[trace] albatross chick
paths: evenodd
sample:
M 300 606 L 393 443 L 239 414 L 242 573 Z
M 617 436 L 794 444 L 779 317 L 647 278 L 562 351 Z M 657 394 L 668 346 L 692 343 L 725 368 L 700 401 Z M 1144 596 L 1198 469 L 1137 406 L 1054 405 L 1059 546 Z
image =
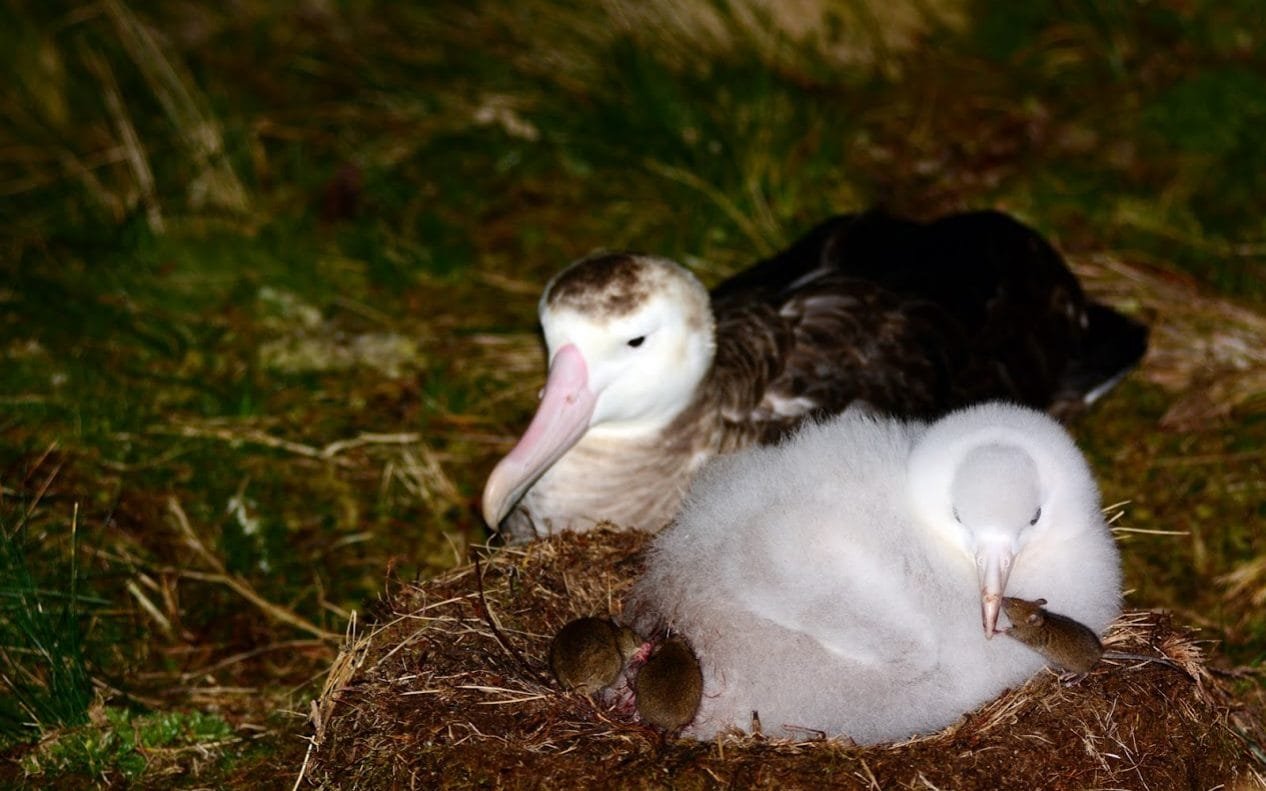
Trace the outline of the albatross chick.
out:
M 1099 507 L 1098 491 L 1087 463 L 1065 430 L 1048 415 L 1012 404 L 990 403 L 962 409 L 930 424 L 886 418 L 855 408 L 825 422 L 805 424 L 789 441 L 717 458 L 700 473 L 678 520 L 655 538 L 624 612 L 640 634 L 666 628 L 688 639 L 702 667 L 704 688 L 699 712 L 684 734 L 707 739 L 729 728 L 747 729 L 756 710 L 767 734 L 814 731 L 849 737 L 861 745 L 937 730 L 1040 670 L 1045 660 L 1017 640 L 992 639 L 1003 597 L 1042 597 L 1092 630 L 1103 630 L 1118 612 L 1120 574 L 1117 550 Z

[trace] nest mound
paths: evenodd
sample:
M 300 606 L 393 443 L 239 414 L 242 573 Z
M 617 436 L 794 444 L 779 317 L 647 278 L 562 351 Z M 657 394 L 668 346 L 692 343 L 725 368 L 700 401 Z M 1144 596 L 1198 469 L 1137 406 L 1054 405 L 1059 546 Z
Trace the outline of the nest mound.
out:
M 1107 663 L 1071 684 L 1046 671 L 940 732 L 897 744 L 862 748 L 837 740 L 813 740 L 813 733 L 728 736 L 713 742 L 664 739 L 650 727 L 620 717 L 582 695 L 560 692 L 547 670 L 548 641 L 567 621 L 583 615 L 613 613 L 639 570 L 643 534 L 602 530 L 483 553 L 476 561 L 425 583 L 401 587 L 387 597 L 388 615 L 368 633 L 351 635 L 331 670 L 324 693 L 313 705 L 314 737 L 302 774 L 306 782 L 337 788 L 536 787 L 775 787 L 1015 789 L 1166 788 L 1266 788 L 1250 757 L 1262 731 L 1253 713 L 1235 708 L 1222 680 L 1211 674 L 1201 644 L 1161 613 L 1130 612 L 1118 620 L 1105 641 L 1110 650 L 1171 657 L 1191 675 L 1157 663 L 1135 666 Z

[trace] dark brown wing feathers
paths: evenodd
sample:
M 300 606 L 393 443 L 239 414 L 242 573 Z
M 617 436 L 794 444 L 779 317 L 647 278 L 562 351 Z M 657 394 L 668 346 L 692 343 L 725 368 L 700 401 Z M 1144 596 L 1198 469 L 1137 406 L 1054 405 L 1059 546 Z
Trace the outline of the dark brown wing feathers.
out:
M 777 439 L 808 415 L 836 413 L 858 399 L 881 411 L 907 416 L 933 417 L 959 405 L 988 398 L 1006 398 L 1043 409 L 1060 399 L 1080 399 L 1092 388 L 1134 364 L 1146 348 L 1146 328 L 1106 307 L 1087 302 L 1074 275 L 1051 246 L 1032 230 L 1001 213 L 980 211 L 922 224 L 873 213 L 837 217 L 819 225 L 789 249 L 719 285 L 713 292 L 718 344 L 716 364 L 708 387 L 734 444 Z

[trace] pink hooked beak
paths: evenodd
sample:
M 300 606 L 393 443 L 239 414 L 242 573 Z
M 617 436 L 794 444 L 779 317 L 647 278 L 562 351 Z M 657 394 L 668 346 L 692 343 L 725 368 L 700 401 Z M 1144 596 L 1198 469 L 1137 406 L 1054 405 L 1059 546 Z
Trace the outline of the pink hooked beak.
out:
M 997 631 L 996 626 L 1013 560 L 1014 554 L 1009 541 L 987 540 L 979 545 L 976 554 L 976 562 L 980 585 L 982 620 L 986 638 L 991 638 Z
M 596 397 L 589 388 L 587 366 L 583 356 L 574 344 L 566 344 L 554 355 L 539 406 L 527 429 L 513 449 L 498 463 L 487 480 L 482 497 L 482 514 L 490 526 L 496 529 L 527 490 L 586 433 L 595 407 Z

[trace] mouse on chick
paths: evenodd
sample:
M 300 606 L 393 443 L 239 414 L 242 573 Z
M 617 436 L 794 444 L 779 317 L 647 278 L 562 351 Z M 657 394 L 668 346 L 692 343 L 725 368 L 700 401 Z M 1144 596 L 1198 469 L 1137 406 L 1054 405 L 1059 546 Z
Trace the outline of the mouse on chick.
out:
M 1072 618 L 1045 609 L 1046 599 L 1028 600 L 1004 596 L 1003 609 L 1012 626 L 1004 632 L 1036 651 L 1057 669 L 1072 673 L 1087 673 L 1103 658 L 1158 663 L 1176 670 L 1191 678 L 1190 673 L 1182 666 L 1168 658 L 1105 650 L 1098 636 L 1088 627 Z
M 1044 609 L 1045 598 L 1032 601 L 1011 597 L 1003 597 L 1003 610 L 1012 625 L 1004 633 L 1036 651 L 1057 669 L 1075 673 L 1089 672 L 1103 656 L 1104 650 L 1100 639 L 1092 630 L 1076 620 Z
M 680 637 L 669 637 L 654 648 L 634 679 L 637 711 L 642 720 L 672 734 L 689 724 L 695 717 L 702 699 L 703 678 L 699 662 L 688 643 Z
M 617 625 L 608 618 L 583 617 L 569 622 L 557 633 L 551 643 L 549 655 L 550 667 L 555 677 L 564 689 L 590 695 L 616 683 L 629 660 L 635 656 L 642 642 L 632 630 Z

